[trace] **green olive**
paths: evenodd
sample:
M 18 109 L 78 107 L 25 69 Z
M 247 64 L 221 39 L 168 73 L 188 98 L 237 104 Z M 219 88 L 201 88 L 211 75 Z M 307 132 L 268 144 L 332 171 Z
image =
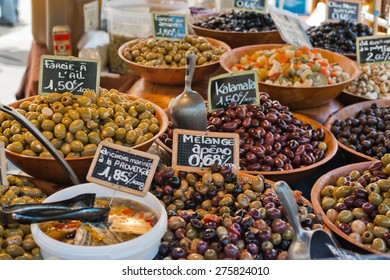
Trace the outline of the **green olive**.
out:
M 88 141 L 90 144 L 94 144 L 98 145 L 100 143 L 101 139 L 99 133 L 95 132 L 91 132 L 87 135 L 88 137 Z
M 349 196 L 352 192 L 351 188 L 348 186 L 339 186 L 334 188 L 332 193 L 336 198 L 336 199 Z
M 390 180 L 388 179 L 381 179 L 377 181 L 377 184 L 380 188 L 382 193 L 383 192 L 388 192 L 386 191 L 390 190 Z M 388 155 L 390 155 L 389 153 Z
M 381 226 L 375 226 L 372 231 L 375 237 L 383 238 L 384 234 L 390 230 L 386 228 Z
M 374 218 L 373 224 L 374 223 L 376 225 L 387 228 L 390 228 L 390 218 L 384 215 L 380 214 L 378 215 Z
M 83 96 L 79 96 L 76 101 L 81 107 L 86 106 L 86 107 L 91 105 L 92 104 L 92 100 L 87 96 L 85 95 L 81 95 Z
M 58 123 L 60 124 L 55 125 L 54 130 L 54 134 L 56 138 L 60 139 L 64 139 L 66 135 L 67 130 L 65 125 L 62 123 Z
M 371 183 L 365 187 L 365 190 L 369 193 L 380 193 L 381 191 L 381 190 L 377 183 Z
M 11 151 L 19 154 L 22 153 L 23 149 L 24 149 L 23 144 L 20 142 L 12 142 L 14 143 L 8 144 L 6 148 Z
M 382 166 L 388 166 L 386 165 L 390 164 L 390 153 L 388 153 L 384 155 L 381 157 Z
M 74 140 L 70 143 L 72 152 L 76 152 L 74 153 L 81 152 L 83 150 L 84 146 L 82 142 L 78 140 Z
M 71 145 L 68 143 L 64 143 L 60 148 L 60 149 L 65 156 L 69 154 L 72 150 L 71 149 Z
M 81 141 L 84 145 L 88 144 L 88 135 L 83 131 L 77 131 L 75 134 L 75 139 Z
M 321 201 L 321 205 L 325 212 L 326 211 L 329 209 L 333 208 L 336 204 L 337 203 L 335 199 L 331 197 L 324 197 Z
M 372 248 L 381 252 L 384 253 L 387 251 L 387 247 L 385 241 L 383 239 L 379 238 L 375 238 L 372 242 Z
M 370 202 L 377 206 L 378 206 L 382 203 L 383 199 L 383 198 L 380 194 L 375 192 L 371 192 L 369 195 L 368 199 L 369 201 Z
M 56 113 L 58 113 L 56 112 L 63 114 L 65 113 L 64 105 L 60 102 L 53 102 L 55 103 L 51 104 L 51 108 L 55 114 Z
M 51 143 L 56 149 L 60 149 L 60 148 L 63 144 L 64 143 L 61 139 L 55 138 L 54 138 L 50 141 Z
M 95 155 L 97 149 L 97 145 L 95 144 L 86 144 L 88 145 L 84 146 L 82 153 L 81 151 L 81 156 L 91 156 Z
M 92 111 L 87 107 L 84 106 L 80 107 L 76 109 L 79 113 L 80 117 L 83 121 L 88 121 L 92 119 Z
M 336 188 L 332 185 L 327 185 L 324 187 L 323 188 L 320 193 L 321 195 L 321 197 L 331 197 L 333 196 L 332 192 L 333 194 L 333 189 Z
M 73 104 L 73 99 L 71 95 L 63 95 L 61 98 L 60 102 L 65 106 L 72 106 Z
M 70 119 L 71 117 L 72 121 L 75 120 L 76 120 L 80 119 L 80 115 L 78 111 L 74 109 L 70 110 L 67 113 Z
M 83 130 L 85 129 L 83 121 L 79 119 L 73 121 L 72 122 L 69 126 L 69 132 L 74 133 L 76 133 L 78 131 Z

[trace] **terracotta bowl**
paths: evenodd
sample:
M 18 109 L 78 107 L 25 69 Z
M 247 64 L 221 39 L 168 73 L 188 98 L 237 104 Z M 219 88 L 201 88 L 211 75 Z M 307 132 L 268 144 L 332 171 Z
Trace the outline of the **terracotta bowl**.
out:
M 335 235 L 341 246 L 345 247 L 344 248 L 364 254 L 384 254 L 380 252 L 365 245 L 361 243 L 356 241 L 343 232 L 337 228 L 333 222 L 327 217 L 321 205 L 321 197 L 320 193 L 323 188 L 328 185 L 336 185 L 336 182 L 339 177 L 346 176 L 353 170 L 357 170 L 362 173 L 374 162 L 364 162 L 347 165 L 333 170 L 325 174 L 318 179 L 315 183 L 311 191 L 311 202 L 313 206 L 315 213 L 321 215 L 323 220 L 325 224 Z M 389 258 L 389 255 L 386 256 Z
M 71 180 L 54 158 L 46 158 L 27 156 L 12 152 L 6 149 L 5 148 L 6 155 L 9 160 L 23 171 L 33 177 L 55 183 L 62 186 L 68 186 L 72 184 Z M 81 182 L 86 182 L 86 177 L 93 159 L 93 156 L 85 156 L 87 157 L 73 158 L 69 158 L 65 159 L 70 166 L 74 171 Z M 132 148 L 143 151 L 147 151 L 154 142 L 167 128 L 168 124 L 168 118 L 164 111 L 159 106 L 155 105 L 157 119 L 160 121 L 160 130 L 154 137 L 143 143 L 132 147 Z M 18 101 L 8 105 L 17 109 L 23 101 L 29 100 L 33 100 L 36 96 L 32 96 Z M 140 99 L 129 95 L 128 98 L 132 100 Z M 146 102 L 150 101 L 145 100 Z
M 285 43 L 279 34 L 278 30 L 265 31 L 259 32 L 243 32 L 225 31 L 221 31 L 209 29 L 204 28 L 190 24 L 191 27 L 196 35 L 212 38 L 222 41 L 229 45 L 232 48 L 236 48 L 244 46 L 252 45 L 265 44 L 281 44 Z
M 127 59 L 123 56 L 123 51 L 130 42 L 138 41 L 137 39 L 124 43 L 118 50 L 118 54 L 122 60 L 126 62 L 135 72 L 143 78 L 149 81 L 160 84 L 169 85 L 184 85 L 185 79 L 186 67 L 170 68 L 160 68 L 142 65 L 131 61 Z M 193 83 L 198 82 L 206 78 L 216 71 L 220 66 L 219 60 L 215 62 L 209 63 L 204 65 L 196 66 L 193 78 Z M 206 38 L 213 46 L 218 47 L 223 47 L 226 51 L 230 51 L 231 49 L 227 44 L 221 41 L 211 38 Z
M 362 102 L 347 106 L 338 111 L 335 112 L 328 117 L 325 123 L 325 127 L 330 131 L 332 125 L 336 119 L 344 120 L 349 117 L 354 117 L 358 111 L 368 109 L 374 102 L 380 107 L 390 106 L 390 100 L 382 99 L 377 99 L 379 100 L 374 100 Z M 339 146 L 345 154 L 350 163 L 356 162 L 369 161 L 377 160 L 374 158 L 369 156 L 351 149 L 347 146 L 341 143 L 340 141 L 336 140 Z
M 261 82 L 259 82 L 259 88 L 260 90 L 268 93 L 273 100 L 277 100 L 282 104 L 289 107 L 291 109 L 304 109 L 316 107 L 326 103 L 336 98 L 348 85 L 352 81 L 356 78 L 359 73 L 357 63 L 342 55 L 329 51 L 321 49 L 317 49 L 325 59 L 326 58 L 331 62 L 336 62 L 350 75 L 350 79 L 343 82 L 332 85 L 313 87 L 293 87 L 272 85 Z M 252 54 L 259 50 L 279 48 L 284 45 L 278 44 L 268 44 L 266 45 L 254 45 L 237 48 L 223 54 L 220 59 L 221 66 L 229 73 L 234 64 L 239 63 L 241 57 Z

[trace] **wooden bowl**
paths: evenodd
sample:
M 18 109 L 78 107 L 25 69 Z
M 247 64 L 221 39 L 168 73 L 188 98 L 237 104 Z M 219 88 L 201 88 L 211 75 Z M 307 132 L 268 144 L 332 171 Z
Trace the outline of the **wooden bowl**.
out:
M 225 31 L 221 31 L 209 29 L 204 28 L 190 24 L 190 26 L 193 30 L 196 35 L 212 38 L 222 41 L 229 45 L 232 48 L 236 48 L 244 46 L 252 45 L 265 44 L 281 44 L 285 43 L 281 37 L 277 29 L 269 31 L 253 32 L 243 32 Z
M 6 155 L 9 160 L 23 171 L 33 177 L 51 182 L 53 182 L 63 186 L 68 186 L 72 184 L 71 180 L 54 158 L 48 158 L 27 156 L 12 152 L 5 148 Z M 86 176 L 88 172 L 94 156 L 85 156 L 87 157 L 73 158 L 67 158 L 65 159 L 77 176 L 81 182 L 86 182 Z M 146 152 L 156 139 L 167 129 L 168 123 L 168 119 L 163 109 L 156 105 L 155 104 L 156 116 L 160 123 L 160 130 L 154 137 L 143 143 L 132 147 L 132 148 Z M 8 105 L 14 108 L 18 108 L 21 103 L 28 100 L 33 100 L 36 96 L 31 96 Z M 145 100 L 128 95 L 128 98 L 132 100 Z M 149 102 L 146 99 L 145 102 Z
M 326 103 L 336 98 L 348 85 L 352 81 L 356 78 L 359 73 L 359 69 L 356 63 L 350 59 L 342 55 L 322 49 L 315 49 L 331 62 L 337 62 L 350 76 L 350 78 L 344 82 L 331 85 L 314 87 L 294 87 L 271 85 L 263 82 L 259 82 L 259 88 L 260 90 L 268 93 L 273 100 L 278 100 L 283 105 L 287 106 L 291 109 L 303 109 L 316 107 Z M 223 54 L 220 59 L 221 66 L 228 72 L 235 64 L 239 63 L 241 57 L 252 54 L 259 50 L 279 48 L 283 46 L 279 44 L 269 44 L 267 45 L 254 45 L 237 48 Z
M 317 168 L 323 165 L 332 159 L 335 155 L 337 151 L 337 140 L 330 131 L 321 124 L 314 120 L 305 116 L 300 114 L 294 113 L 294 116 L 298 119 L 302 121 L 306 124 L 310 124 L 316 129 L 322 127 L 325 132 L 325 138 L 324 142 L 326 143 L 328 148 L 324 155 L 323 159 L 311 165 L 305 166 L 306 167 L 295 168 L 291 170 L 277 171 L 249 171 L 243 170 L 242 172 L 254 175 L 262 174 L 266 178 L 276 182 L 277 181 L 282 180 L 287 182 L 291 184 L 303 179 L 304 178 L 309 176 L 315 172 Z
M 345 90 L 343 90 L 343 92 L 337 97 L 340 102 L 345 106 L 367 101 L 374 101 L 377 99 L 372 99 L 354 94 L 349 92 Z
M 343 108 L 335 112 L 328 117 L 325 123 L 325 127 L 330 131 L 333 123 L 336 119 L 343 120 L 349 117 L 354 117 L 358 111 L 368 109 L 374 102 L 380 107 L 390 106 L 390 100 L 384 99 L 377 99 L 379 100 L 374 100 L 357 103 Z M 338 146 L 342 149 L 345 154 L 350 163 L 356 162 L 369 161 L 377 160 L 377 159 L 351 149 L 336 139 Z
M 186 71 L 186 67 L 170 68 L 160 68 L 142 65 L 131 61 L 127 59 L 123 56 L 123 51 L 129 43 L 139 40 L 137 39 L 124 43 L 118 50 L 118 54 L 122 60 L 126 62 L 135 72 L 143 78 L 149 81 L 160 84 L 169 85 L 184 85 Z M 192 83 L 196 83 L 206 78 L 216 71 L 220 66 L 219 61 L 209 63 L 195 67 L 195 70 Z M 209 43 L 216 47 L 221 47 L 230 52 L 231 48 L 227 44 L 221 41 L 211 38 L 206 38 Z
M 336 185 L 337 180 L 339 177 L 346 176 L 353 170 L 357 170 L 362 173 L 374 162 L 371 161 L 369 162 L 364 162 L 352 164 L 347 165 L 333 170 L 325 174 L 318 179 L 315 183 L 311 191 L 311 202 L 313 206 L 315 213 L 321 215 L 323 220 L 325 224 L 335 235 L 340 244 L 347 249 L 360 253 L 365 254 L 384 254 L 376 250 L 368 247 L 359 242 L 358 242 L 353 239 L 336 227 L 334 223 L 327 217 L 321 205 L 321 197 L 320 193 L 323 188 L 328 185 Z M 389 258 L 389 255 L 386 257 Z

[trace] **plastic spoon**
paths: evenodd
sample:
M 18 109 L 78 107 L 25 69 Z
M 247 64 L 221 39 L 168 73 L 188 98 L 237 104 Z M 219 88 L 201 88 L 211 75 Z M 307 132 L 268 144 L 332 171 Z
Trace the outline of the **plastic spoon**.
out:
M 192 79 L 194 74 L 195 66 L 195 54 L 192 52 L 187 52 L 186 57 L 187 66 L 186 71 L 185 83 L 185 87 L 184 91 L 173 100 L 170 107 L 170 113 L 173 124 L 175 128 L 188 129 L 193 130 L 206 131 L 207 127 L 207 115 L 206 106 L 204 100 L 201 95 L 197 92 L 192 90 L 191 87 Z
M 327 232 L 321 229 L 311 230 L 304 230 L 301 226 L 298 215 L 298 206 L 291 190 L 288 184 L 282 180 L 275 183 L 275 190 L 278 195 L 285 210 L 286 211 L 287 219 L 294 229 L 295 235 L 291 244 L 288 250 L 288 258 L 295 260 L 302 260 L 319 259 L 332 258 L 335 256 L 327 245 L 329 244 L 335 247 L 337 246 Z
M 0 110 L 12 116 L 39 140 L 56 160 L 68 175 L 74 185 L 81 184 L 78 178 L 73 170 L 69 165 L 60 155 L 57 151 L 55 147 L 47 140 L 39 130 L 28 121 L 25 117 L 12 107 L 6 105 L 0 104 Z

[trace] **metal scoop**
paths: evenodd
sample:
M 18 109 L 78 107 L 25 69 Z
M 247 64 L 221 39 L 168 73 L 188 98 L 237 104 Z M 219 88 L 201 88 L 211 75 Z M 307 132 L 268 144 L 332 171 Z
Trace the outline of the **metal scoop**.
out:
M 55 147 L 51 144 L 49 140 L 47 140 L 39 130 L 34 126 L 20 113 L 12 107 L 0 104 L 0 110 L 12 116 L 39 140 L 56 160 L 68 175 L 74 185 L 81 184 L 77 176 L 73 170 L 57 151 Z
M 186 67 L 185 87 L 184 91 L 173 100 L 170 107 L 170 111 L 171 119 L 175 128 L 187 129 L 192 130 L 206 131 L 207 127 L 207 115 L 206 106 L 204 100 L 201 95 L 197 92 L 191 89 L 192 79 L 194 74 L 195 66 L 195 54 L 192 52 L 187 52 L 186 57 L 187 69 Z
M 288 184 L 282 180 L 275 183 L 275 190 L 278 195 L 285 210 L 289 222 L 292 226 L 295 232 L 295 235 L 291 244 L 288 250 L 288 258 L 295 260 L 325 259 L 334 257 L 332 250 L 326 245 L 329 244 L 336 247 L 335 243 L 325 230 L 320 229 L 312 230 L 304 230 L 301 226 L 298 216 L 298 205 L 297 205 L 292 192 Z

